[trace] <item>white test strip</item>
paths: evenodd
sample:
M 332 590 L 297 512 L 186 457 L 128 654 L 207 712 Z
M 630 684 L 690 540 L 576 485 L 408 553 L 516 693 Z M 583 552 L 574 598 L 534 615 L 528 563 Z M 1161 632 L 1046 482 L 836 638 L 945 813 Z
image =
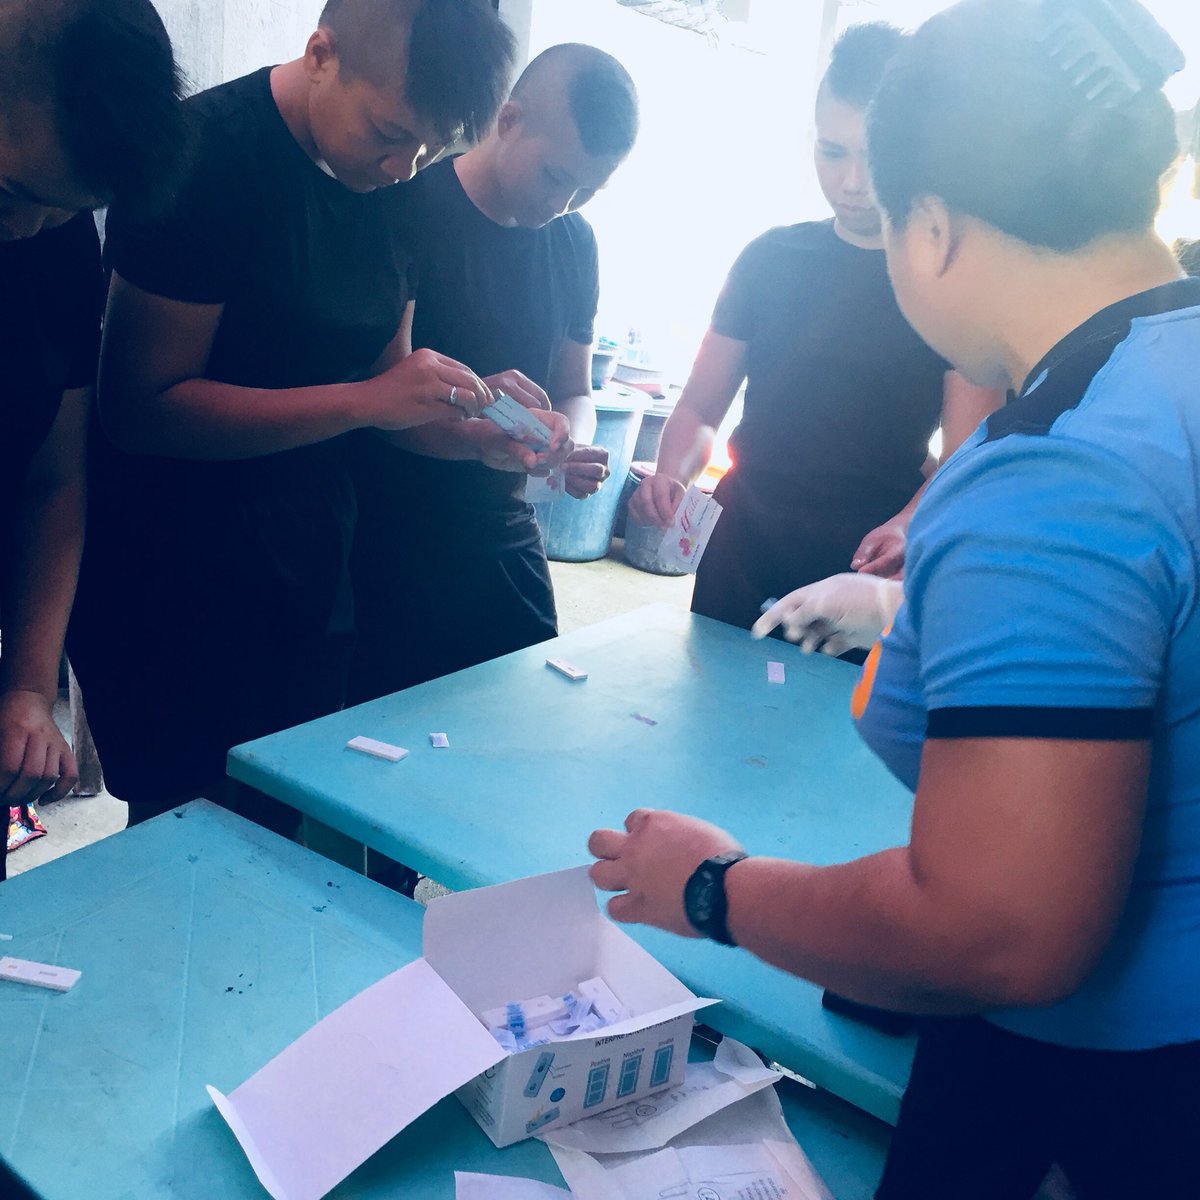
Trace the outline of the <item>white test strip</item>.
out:
M 68 992 L 81 977 L 81 972 L 73 969 L 5 956 L 0 958 L 0 979 L 5 979 L 15 982 L 60 992 Z
M 767 663 L 767 679 L 769 684 L 785 684 L 785 665 L 781 662 L 772 661 Z
M 546 665 L 572 681 L 582 681 L 588 678 L 588 672 L 561 659 L 551 658 L 546 660 Z
M 382 759 L 392 762 L 397 762 L 407 757 L 409 750 L 364 736 L 359 736 L 350 740 L 347 744 L 347 748 Z
M 13 935 L 5 933 L 0 933 L 0 941 L 13 941 Z
M 444 733 L 430 733 L 429 736 L 430 743 L 433 748 L 449 748 L 448 736 Z

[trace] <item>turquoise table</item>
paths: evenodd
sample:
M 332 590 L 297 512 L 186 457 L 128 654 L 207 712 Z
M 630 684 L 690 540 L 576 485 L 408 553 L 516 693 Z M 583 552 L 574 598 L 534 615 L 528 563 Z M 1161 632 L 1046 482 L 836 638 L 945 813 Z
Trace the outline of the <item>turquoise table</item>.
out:
M 235 749 L 228 764 L 231 775 L 456 889 L 496 883 L 585 861 L 587 836 L 595 826 L 619 826 L 635 805 L 675 808 L 716 822 L 734 831 L 751 851 L 831 864 L 907 841 L 912 799 L 859 741 L 848 712 L 856 669 L 776 641 L 754 642 L 746 632 L 661 605 L 636 611 L 515 654 Z M 880 1119 L 894 1122 L 911 1065 L 913 1039 L 890 1037 L 820 1008 L 820 990 L 750 957 L 710 944 L 634 928 L 633 935 L 695 991 L 723 998 L 704 1020 Z M 411 749 L 408 759 L 392 764 L 345 749 L 348 739 L 361 734 Z M 574 683 L 543 665 L 552 655 L 589 671 L 588 680 Z M 782 686 L 767 683 L 766 662 L 783 660 L 788 678 Z M 447 732 L 450 749 L 431 749 L 428 733 Z
M 0 884 L 0 929 L 15 936 L 3 952 L 79 968 L 84 976 L 71 992 L 62 995 L 0 982 L 0 1157 L 42 1200 L 240 1200 L 265 1196 L 235 1140 L 203 1092 L 206 1082 L 230 1091 L 320 1018 L 363 988 L 419 954 L 421 907 L 202 801 Z M 330 1194 L 332 1200 L 453 1200 L 455 1169 L 563 1182 L 547 1150 L 534 1140 L 498 1152 L 452 1097 L 431 1109 Z M 840 1200 L 867 1200 L 881 1170 L 888 1130 L 849 1107 L 785 1081 L 779 1086 L 789 1124 Z

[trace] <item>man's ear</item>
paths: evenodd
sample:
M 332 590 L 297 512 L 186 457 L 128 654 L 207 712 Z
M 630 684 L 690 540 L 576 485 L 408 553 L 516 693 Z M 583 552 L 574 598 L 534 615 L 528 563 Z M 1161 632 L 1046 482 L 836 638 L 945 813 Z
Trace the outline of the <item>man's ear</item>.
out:
M 335 78 L 338 73 L 338 57 L 336 37 L 330 29 L 321 26 L 311 35 L 307 44 L 303 60 L 305 73 L 311 82 L 317 83 L 326 78 Z
M 502 140 L 506 140 L 516 135 L 524 118 L 524 111 L 519 101 L 509 99 L 501 108 L 497 118 L 496 128 L 499 136 Z
M 930 195 L 918 198 L 912 206 L 906 224 L 906 234 L 913 268 L 931 278 L 940 278 L 953 266 L 958 253 L 962 231 L 954 216 L 940 197 Z

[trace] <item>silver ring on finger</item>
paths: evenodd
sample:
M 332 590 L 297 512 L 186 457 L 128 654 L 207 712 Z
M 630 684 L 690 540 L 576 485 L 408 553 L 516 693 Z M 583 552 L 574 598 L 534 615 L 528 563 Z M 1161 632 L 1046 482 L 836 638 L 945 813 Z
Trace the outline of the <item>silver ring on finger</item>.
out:
M 457 406 L 457 387 L 452 385 L 447 402 L 452 406 Z

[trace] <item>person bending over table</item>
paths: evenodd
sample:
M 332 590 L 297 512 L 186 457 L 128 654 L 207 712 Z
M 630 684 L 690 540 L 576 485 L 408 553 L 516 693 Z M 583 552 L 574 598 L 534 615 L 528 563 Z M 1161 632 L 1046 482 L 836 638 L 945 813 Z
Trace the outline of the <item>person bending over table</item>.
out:
M 295 812 L 267 798 L 225 792 L 225 755 L 231 746 L 332 712 L 343 704 L 353 635 L 353 608 L 348 568 L 356 505 L 340 435 L 359 428 L 405 428 L 453 415 L 475 415 L 493 397 L 468 367 L 431 349 L 408 354 L 410 260 L 401 185 L 461 135 L 471 141 L 490 125 L 508 84 L 513 41 L 487 0 L 329 0 L 301 57 L 203 92 L 187 101 L 196 134 L 195 160 L 171 210 L 146 222 L 115 206 L 109 218 L 106 251 L 113 273 L 100 371 L 99 414 L 91 492 L 93 518 L 69 643 L 107 780 L 137 821 L 201 794 L 284 833 L 296 828 Z
M 617 60 L 592 46 L 564 43 L 541 53 L 522 73 L 488 137 L 463 155 L 436 165 L 407 190 L 414 199 L 418 290 L 412 333 L 414 345 L 437 347 L 474 367 L 489 383 L 546 412 L 564 437 L 560 450 L 539 468 L 562 461 L 566 491 L 578 499 L 594 494 L 608 476 L 607 450 L 587 445 L 597 427 L 589 370 L 599 283 L 596 244 L 590 225 L 577 211 L 606 183 L 633 146 L 638 122 L 636 88 Z M 453 424 L 437 423 L 387 437 L 359 434 L 356 447 L 359 521 L 352 564 L 359 636 L 351 683 L 351 701 L 364 702 L 557 636 L 554 595 L 540 532 L 523 492 L 535 457 L 484 419 Z
M 729 443 L 734 465 L 718 486 L 715 497 L 725 508 L 697 571 L 692 611 L 746 628 L 758 617 L 763 600 L 850 567 L 888 577 L 902 571 L 908 522 L 926 478 L 929 438 L 941 423 L 945 458 L 1001 400 L 1000 393 L 970 386 L 921 340 L 900 312 L 886 274 L 879 212 L 871 197 L 865 154 L 865 110 L 887 65 L 904 39 L 890 24 L 852 26 L 840 37 L 817 95 L 815 161 L 818 181 L 835 217 L 771 230 L 748 245 L 732 268 L 683 392 L 664 429 L 655 471 L 629 501 L 634 522 L 669 528 L 683 493 L 709 463 L 716 431 L 745 381 L 745 412 Z
M 909 844 L 840 865 L 822 866 L 743 856 L 734 835 L 681 815 L 637 810 L 622 831 L 593 833 L 594 875 L 615 918 L 724 940 L 860 1002 L 927 1015 L 879 1195 L 880 1200 L 1027 1200 L 1056 1161 L 1081 1199 L 1194 1196 L 1200 1167 L 1200 727 L 1200 403 L 1200 280 L 1186 278 L 1153 229 L 1160 177 L 1176 153 L 1172 111 L 1159 88 L 1182 56 L 1135 3 L 1058 4 L 968 0 L 927 22 L 898 55 L 871 110 L 868 146 L 898 301 L 917 330 L 970 380 L 1016 392 L 934 478 L 913 519 L 903 585 L 851 575 L 782 600 L 758 630 L 788 618 L 796 636 L 864 644 L 895 620 L 868 660 L 853 703 L 862 737 L 916 796 Z M 1071 74 L 1068 47 L 1089 29 L 1097 56 L 1084 80 Z
M 0 6 L 0 45 L 7 65 L 0 89 L 0 357 L 7 375 L 0 403 L 0 625 L 4 637 L 0 669 L 0 811 L 7 836 L 10 809 L 66 795 L 77 781 L 77 764 L 53 717 L 64 637 L 75 587 L 84 530 L 84 455 L 88 405 L 95 379 L 103 295 L 99 242 L 91 210 L 108 203 L 147 204 L 167 180 L 184 131 L 173 55 L 167 33 L 149 0 L 11 0 Z M 0 849 L 0 880 L 5 879 L 6 857 Z

